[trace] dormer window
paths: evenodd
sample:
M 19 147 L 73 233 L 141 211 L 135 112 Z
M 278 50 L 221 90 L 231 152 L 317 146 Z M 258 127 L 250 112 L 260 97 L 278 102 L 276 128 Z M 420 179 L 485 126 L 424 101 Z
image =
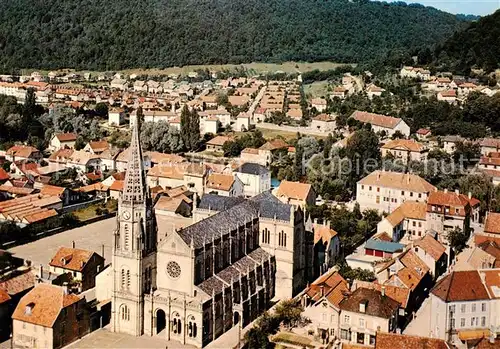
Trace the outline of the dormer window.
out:
M 365 313 L 366 311 L 367 303 L 369 302 L 366 300 L 364 300 L 359 303 L 359 312 L 361 313 Z
M 35 305 L 35 303 L 31 302 L 27 304 L 25 308 L 25 315 L 31 315 L 34 307 Z

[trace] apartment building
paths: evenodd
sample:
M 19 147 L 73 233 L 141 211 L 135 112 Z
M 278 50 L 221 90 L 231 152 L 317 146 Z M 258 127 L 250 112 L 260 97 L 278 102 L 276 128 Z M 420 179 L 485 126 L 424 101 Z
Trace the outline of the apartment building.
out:
M 391 213 L 403 203 L 408 200 L 412 201 L 423 202 L 428 198 L 429 193 L 435 191 L 435 187 L 422 178 L 417 175 L 379 170 L 373 172 L 357 182 L 356 199 L 359 204 L 362 211 L 366 209 L 374 209 L 380 212 L 386 212 Z

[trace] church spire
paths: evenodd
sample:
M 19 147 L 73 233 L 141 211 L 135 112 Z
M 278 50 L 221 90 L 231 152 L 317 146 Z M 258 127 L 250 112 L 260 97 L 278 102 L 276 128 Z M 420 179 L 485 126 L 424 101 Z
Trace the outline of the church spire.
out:
M 146 183 L 146 177 L 144 168 L 142 152 L 139 134 L 140 122 L 138 119 L 132 128 L 132 136 L 129 151 L 128 165 L 125 177 L 122 200 L 126 202 L 144 202 L 148 195 Z

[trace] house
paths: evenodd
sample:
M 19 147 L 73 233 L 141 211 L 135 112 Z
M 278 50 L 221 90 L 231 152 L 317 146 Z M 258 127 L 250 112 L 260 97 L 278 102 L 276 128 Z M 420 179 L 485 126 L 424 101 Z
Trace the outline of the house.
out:
M 406 314 L 411 314 L 410 303 L 410 295 L 411 291 L 407 288 L 403 286 L 398 286 L 382 284 L 375 282 L 362 281 L 355 279 L 352 284 L 351 288 L 351 292 L 359 288 L 372 289 L 384 294 L 388 297 L 394 300 L 399 303 L 399 314 L 400 320 L 399 322 L 401 325 L 404 321 Z
M 49 148 L 51 151 L 58 150 L 62 148 L 65 148 L 74 149 L 76 138 L 77 140 L 77 135 L 74 133 L 59 133 L 53 135 L 49 143 Z
M 358 288 L 340 303 L 341 314 L 340 319 L 340 338 L 342 342 L 375 346 L 375 337 L 378 332 L 395 332 L 397 328 L 400 303 L 391 298 L 386 296 L 382 289 L 382 292 L 372 289 L 364 288 Z
M 125 110 L 122 108 L 111 108 L 108 112 L 108 125 L 111 126 L 119 126 L 124 123 L 125 119 Z
M 386 90 L 373 84 L 371 84 L 366 88 L 366 92 L 369 99 L 374 99 L 372 98 L 376 96 L 378 97 L 382 96 L 383 92 L 387 91 Z
M 406 164 L 410 161 L 417 161 L 421 162 L 427 160 L 428 149 L 424 145 L 413 140 L 400 139 L 396 139 L 386 142 L 381 148 L 381 152 L 383 157 L 391 156 L 395 159 L 402 161 L 402 163 Z
M 236 120 L 236 131 L 243 132 L 248 131 L 250 127 L 250 117 L 248 114 L 244 113 L 239 113 Z
M 117 77 L 114 78 L 114 79 L 110 81 L 110 88 L 113 89 L 124 91 L 128 90 L 128 84 L 127 80 Z
M 341 314 L 340 309 L 340 304 L 345 297 L 349 294 L 349 284 L 333 267 L 313 282 L 301 293 L 299 297 L 304 310 L 303 316 L 311 320 L 311 322 L 307 327 L 308 330 L 313 330 L 315 334 L 327 342 L 334 338 L 339 337 L 339 322 Z
M 404 236 L 406 240 L 412 240 L 424 236 L 427 229 L 426 214 L 427 206 L 425 202 L 418 202 L 409 200 L 404 202 L 390 214 L 382 219 L 377 225 L 377 234 L 387 233 L 390 237 L 392 241 L 399 242 Z
M 283 180 L 277 189 L 273 190 L 273 193 L 281 202 L 297 206 L 304 208 L 308 205 L 314 205 L 316 201 L 316 195 L 314 190 L 311 184 L 306 183 L 294 182 Z
M 306 230 L 312 232 L 313 236 L 314 250 L 313 254 L 314 258 L 313 263 L 313 275 L 316 277 L 321 275 L 334 266 L 335 263 L 340 256 L 340 239 L 337 232 L 330 227 L 330 222 L 326 221 L 322 224 L 315 222 L 308 222 L 306 224 Z
M 196 192 L 201 195 L 205 192 L 205 186 L 208 173 L 207 167 L 203 164 L 191 163 L 186 162 L 184 163 L 179 163 L 165 164 L 152 167 L 148 172 L 147 177 L 147 181 L 150 186 L 160 186 L 164 188 L 172 188 L 181 186 L 185 186 L 190 190 Z
M 61 348 L 78 339 L 90 332 L 90 324 L 88 310 L 86 307 L 86 302 L 84 298 L 73 294 L 68 294 L 64 287 L 57 286 L 46 284 L 39 284 L 21 299 L 12 316 L 13 324 L 13 328 L 12 341 L 15 346 L 37 348 Z
M 386 135 L 390 137 L 397 131 L 398 131 L 406 137 L 410 136 L 410 127 L 401 119 L 383 115 L 360 111 L 355 111 L 350 117 L 362 123 L 366 123 L 371 124 L 374 132 L 380 132 L 384 131 Z
M 357 183 L 356 200 L 359 204 L 362 211 L 366 209 L 375 209 L 381 212 L 386 212 L 391 213 L 404 202 L 408 200 L 422 202 L 426 200 L 430 192 L 435 191 L 435 187 L 422 178 L 417 175 L 407 173 L 407 174 L 395 172 L 377 170 L 366 176 Z
M 342 86 L 338 86 L 334 88 L 332 94 L 331 92 L 330 97 L 331 99 L 338 98 L 342 100 L 346 98 L 348 95 L 348 89 Z
M 319 113 L 321 113 L 325 111 L 327 107 L 327 102 L 325 99 L 321 98 L 313 98 L 311 101 L 311 107 L 316 109 Z
M 170 197 L 162 194 L 156 202 L 155 207 L 155 213 L 158 215 L 168 215 L 173 216 L 180 215 L 186 217 L 191 216 L 192 208 L 193 201 L 184 195 L 180 195 L 175 197 Z
M 300 121 L 302 119 L 303 115 L 302 109 L 300 108 L 290 108 L 290 106 L 289 105 L 289 110 L 287 111 L 286 116 L 292 119 Z
M 81 150 L 79 151 L 73 151 L 67 160 L 66 165 L 68 168 L 72 167 L 77 169 L 84 173 L 92 172 L 100 169 L 101 160 L 99 156 L 86 151 Z
M 427 202 L 427 210 L 426 217 L 428 228 L 440 234 L 440 240 L 446 243 L 446 239 L 442 234 L 446 231 L 452 230 L 459 227 L 462 231 L 468 232 L 471 222 L 478 222 L 479 218 L 480 201 L 469 195 L 460 194 L 458 190 L 454 192 L 450 192 L 446 189 L 443 191 L 435 191 L 430 193 Z
M 210 116 L 201 120 L 200 127 L 202 133 L 205 134 L 217 134 L 218 131 L 220 127 L 220 122 L 218 118 L 214 116 Z
M 441 91 L 438 93 L 437 98 L 438 101 L 443 101 L 447 102 L 451 104 L 455 104 L 457 100 L 457 94 L 456 90 L 452 89 L 451 90 Z
M 242 196 L 244 191 L 244 187 L 242 181 L 238 177 L 234 175 L 226 174 L 213 173 L 208 176 L 206 185 L 205 192 L 208 193 L 226 196 Z
M 80 196 L 76 194 L 71 190 L 67 188 L 46 184 L 44 184 L 40 190 L 40 194 L 42 195 L 58 197 L 62 202 L 62 206 L 66 206 L 78 200 Z
M 13 162 L 21 160 L 38 160 L 44 157 L 43 156 L 42 153 L 37 149 L 33 147 L 25 145 L 15 145 L 8 149 L 5 153 L 5 159 L 9 161 Z
M 234 139 L 232 137 L 224 136 L 217 136 L 206 142 L 206 146 L 207 150 L 217 152 L 223 152 L 223 145 L 227 142 L 231 141 Z
M 500 331 L 500 320 L 498 313 L 500 298 L 498 291 L 500 284 L 499 269 L 454 271 L 438 281 L 430 293 L 430 336 L 448 341 L 456 345 L 462 346 L 462 340 L 471 339 L 478 335 L 478 339 L 486 335 L 496 337 Z
M 466 139 L 459 136 L 453 135 L 449 135 L 442 138 L 443 145 L 443 149 L 446 153 L 451 154 L 455 152 L 457 144 L 459 143 L 463 143 L 467 140 Z
M 365 252 L 366 255 L 384 258 L 391 258 L 396 255 L 402 252 L 405 246 L 401 244 L 390 241 L 386 241 L 373 238 L 367 240 L 364 246 Z
M 420 239 L 414 240 L 411 247 L 414 253 L 429 267 L 430 273 L 434 278 L 438 278 L 441 275 L 446 272 L 448 264 L 448 256 L 446 247 L 430 235 L 426 234 Z
M 92 154 L 98 155 L 109 149 L 110 149 L 110 147 L 109 143 L 105 140 L 100 140 L 98 141 L 91 141 L 85 146 L 83 150 Z
M 271 186 L 271 175 L 269 170 L 265 167 L 261 165 L 253 163 L 244 163 L 235 170 L 234 171 L 235 175 L 240 179 L 244 186 L 243 192 L 246 197 L 252 197 L 259 194 L 264 192 L 270 190 Z
M 230 95 L 232 96 L 228 96 L 228 100 L 232 107 L 233 106 L 240 107 L 240 108 L 246 105 L 250 102 L 250 97 L 247 95 Z
M 472 270 L 496 268 L 500 268 L 500 242 L 492 238 L 488 241 L 486 236 L 476 236 L 475 245 L 469 246 L 457 256 L 453 271 Z M 485 241 L 477 241 L 478 238 L 485 239 Z
M 50 271 L 56 274 L 70 273 L 72 276 L 74 281 L 79 284 L 79 292 L 85 291 L 91 288 L 95 287 L 95 276 L 104 269 L 104 258 L 95 252 L 81 249 L 64 247 L 60 247 L 49 263 Z
M 479 142 L 481 149 L 481 154 L 484 156 L 489 156 L 490 153 L 499 153 L 500 151 L 500 139 L 492 138 L 484 138 Z
M 421 128 L 416 131 L 416 133 L 417 139 L 420 141 L 427 141 L 432 135 L 432 133 L 430 129 L 426 128 Z
M 335 118 L 328 114 L 324 114 L 324 113 L 316 116 L 312 118 L 311 123 L 311 128 L 314 130 L 320 131 L 326 133 L 332 132 L 336 130 L 336 125 Z
M 375 349 L 444 349 L 453 349 L 445 340 L 433 338 L 414 336 L 399 334 L 391 333 L 377 332 L 375 340 Z

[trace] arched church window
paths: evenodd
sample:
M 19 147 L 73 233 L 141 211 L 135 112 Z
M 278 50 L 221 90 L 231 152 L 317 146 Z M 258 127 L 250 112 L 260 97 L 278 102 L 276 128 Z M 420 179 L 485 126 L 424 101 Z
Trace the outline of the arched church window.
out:
M 172 332 L 175 334 L 181 334 L 182 332 L 182 322 L 179 313 L 178 314 L 177 312 L 173 314 L 172 327 Z
M 123 321 L 129 321 L 130 319 L 130 310 L 126 304 L 122 304 L 120 308 L 120 312 L 121 318 Z
M 189 319 L 188 326 L 188 336 L 192 338 L 196 338 L 197 334 L 197 325 L 193 316 L 192 315 Z

